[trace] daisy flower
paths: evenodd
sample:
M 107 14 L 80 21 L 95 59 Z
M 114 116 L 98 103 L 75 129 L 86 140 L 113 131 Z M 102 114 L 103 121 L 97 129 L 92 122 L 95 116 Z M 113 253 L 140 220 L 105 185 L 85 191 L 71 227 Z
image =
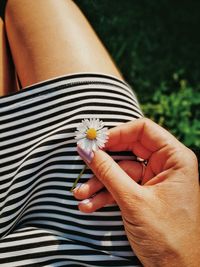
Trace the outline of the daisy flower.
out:
M 80 145 L 84 150 L 89 151 L 96 151 L 99 149 L 103 148 L 105 144 L 108 139 L 108 129 L 104 127 L 104 122 L 98 119 L 92 118 L 91 119 L 86 119 L 81 121 L 83 122 L 77 127 L 76 133 L 75 131 L 76 136 L 75 138 L 77 141 L 77 145 Z
M 81 124 L 79 125 L 78 126 L 75 132 L 75 138 L 77 141 L 77 145 L 81 146 L 82 148 L 83 149 L 89 152 L 96 151 L 99 149 L 103 148 L 105 144 L 108 139 L 108 129 L 104 127 L 104 122 L 98 119 L 90 118 L 92 119 L 88 119 L 82 120 Z M 87 167 L 86 164 L 75 181 L 70 191 L 72 192 L 73 190 L 76 186 L 79 180 L 83 174 Z

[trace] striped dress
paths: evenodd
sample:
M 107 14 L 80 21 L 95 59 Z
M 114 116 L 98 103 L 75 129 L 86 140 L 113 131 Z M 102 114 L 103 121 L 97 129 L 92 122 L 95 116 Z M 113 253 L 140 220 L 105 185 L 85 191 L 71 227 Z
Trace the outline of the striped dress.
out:
M 47 80 L 27 87 L 23 90 L 8 96 L 0 97 L 0 206 L 0 267 L 49 266 L 142 266 L 132 251 L 127 240 L 119 210 L 116 205 L 109 205 L 91 214 L 85 214 L 80 212 L 77 207 L 78 202 L 73 196 L 70 190 L 74 182 L 84 165 L 76 150 L 76 142 L 74 138 L 74 133 L 78 124 L 85 118 L 100 118 L 108 128 L 143 116 L 133 92 L 126 83 L 112 76 L 94 73 L 81 73 L 83 74 L 66 75 Z M 135 158 L 128 153 L 123 152 L 111 154 L 117 160 Z M 81 179 L 81 183 L 87 181 L 91 176 L 91 171 L 87 170 Z

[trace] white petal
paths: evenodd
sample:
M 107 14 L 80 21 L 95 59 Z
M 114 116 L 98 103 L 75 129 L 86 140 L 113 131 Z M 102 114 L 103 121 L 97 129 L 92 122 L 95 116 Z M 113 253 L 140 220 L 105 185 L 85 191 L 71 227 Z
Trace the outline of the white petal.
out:
M 107 132 L 103 133 L 105 132 L 101 133 L 103 132 L 98 132 L 97 134 L 97 138 L 106 139 L 104 140 L 108 139 L 108 135 Z
M 85 144 L 84 149 L 87 151 L 92 151 L 92 141 L 88 139 L 85 139 L 84 146 Z
M 101 130 L 104 126 L 104 125 L 103 121 L 98 121 L 97 130 Z
M 106 143 L 100 140 L 96 140 L 98 141 L 96 143 L 99 148 L 102 148 L 104 145 Z
M 98 130 L 100 125 L 100 123 L 99 119 L 96 119 L 95 122 L 95 129 Z
M 106 140 L 107 139 L 100 137 L 102 136 L 100 136 L 95 139 L 98 141 L 100 141 L 105 142 Z
M 78 141 L 77 144 L 80 145 L 84 150 L 85 144 L 85 139 L 82 139 Z
M 81 124 L 77 127 L 77 131 L 83 132 L 87 131 L 88 127 L 87 129 L 86 125 L 84 125 L 83 123 Z
M 97 119 L 92 119 L 91 128 L 97 129 L 97 125 L 96 127 L 97 123 Z
M 87 129 L 91 128 L 91 122 L 87 119 L 85 119 L 84 124 L 87 128 Z
M 92 149 L 93 151 L 97 151 L 98 149 L 98 148 L 97 144 L 95 140 L 93 140 L 92 145 Z
M 96 119 L 95 118 L 91 118 L 90 121 L 90 128 L 92 128 L 96 129 L 95 124 L 96 126 Z
M 93 141 L 91 140 L 86 140 L 88 141 L 86 150 L 88 151 L 92 151 L 93 143 Z
M 102 145 L 104 145 L 107 141 L 107 139 L 105 138 L 97 138 L 97 142 L 101 144 Z
M 98 132 L 101 133 L 107 133 L 108 132 L 108 128 L 101 128 L 103 129 L 99 129 Z
M 77 140 L 81 139 L 86 138 L 86 135 L 84 134 L 80 134 L 82 133 L 78 134 L 75 136 L 76 141 Z

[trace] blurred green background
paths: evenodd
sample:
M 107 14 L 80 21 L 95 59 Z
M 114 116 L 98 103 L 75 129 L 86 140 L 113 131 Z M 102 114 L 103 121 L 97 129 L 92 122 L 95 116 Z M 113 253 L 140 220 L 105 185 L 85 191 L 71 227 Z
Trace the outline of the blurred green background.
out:
M 79 0 L 75 1 L 82 10 L 90 22 L 112 56 L 127 81 L 132 87 L 136 93 L 141 104 L 144 114 L 169 130 L 181 141 L 194 150 L 199 156 L 200 140 L 200 33 L 200 1 L 170 0 Z

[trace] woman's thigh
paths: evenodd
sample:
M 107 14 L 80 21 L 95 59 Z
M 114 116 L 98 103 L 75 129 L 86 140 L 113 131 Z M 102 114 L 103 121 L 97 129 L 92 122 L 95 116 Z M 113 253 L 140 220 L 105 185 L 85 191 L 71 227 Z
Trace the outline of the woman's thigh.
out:
M 16 91 L 17 89 L 17 85 L 16 81 L 14 65 L 13 66 L 12 58 L 10 53 L 6 36 L 4 24 L 2 19 L 0 17 L 0 96 L 6 95 Z
M 15 64 L 22 86 L 24 87 L 43 80 L 67 74 L 81 72 L 99 72 L 114 75 L 121 79 L 122 77 L 103 45 L 77 6 L 70 0 L 58 0 L 60 1 L 50 0 L 37 1 L 31 0 L 19 0 L 17 1 L 8 1 L 6 11 L 6 29 L 11 49 Z

